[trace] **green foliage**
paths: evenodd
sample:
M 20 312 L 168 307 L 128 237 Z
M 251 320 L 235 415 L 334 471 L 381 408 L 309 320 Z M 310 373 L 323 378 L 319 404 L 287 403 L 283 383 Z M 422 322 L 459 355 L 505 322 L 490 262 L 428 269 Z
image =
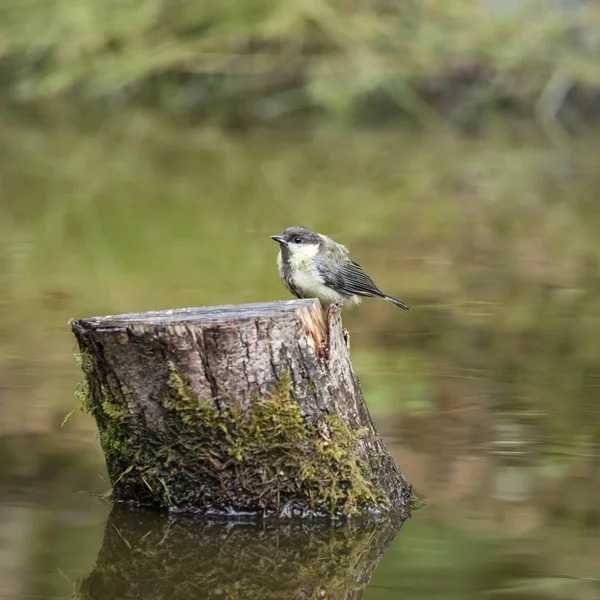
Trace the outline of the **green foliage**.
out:
M 597 66 L 599 48 L 594 33 L 599 17 L 593 2 L 578 10 L 561 10 L 529 1 L 505 14 L 496 14 L 484 4 L 467 0 L 395 3 L 329 2 L 317 0 L 310 3 L 269 0 L 235 0 L 231 2 L 172 3 L 165 0 L 133 0 L 108 3 L 101 0 L 43 0 L 25 3 L 14 0 L 2 3 L 3 42 L 0 57 L 9 76 L 11 97 L 22 100 L 49 99 L 70 92 L 86 98 L 150 99 L 178 112 L 194 107 L 214 116 L 228 111 L 271 118 L 313 105 L 344 118 L 368 118 L 388 112 L 404 112 L 424 121 L 439 119 L 420 97 L 420 93 L 443 88 L 448 72 L 464 79 L 464 73 L 475 73 L 476 85 L 459 86 L 445 110 L 461 120 L 506 98 L 532 106 L 540 100 L 542 110 L 553 105 L 565 86 L 597 87 L 600 82 Z

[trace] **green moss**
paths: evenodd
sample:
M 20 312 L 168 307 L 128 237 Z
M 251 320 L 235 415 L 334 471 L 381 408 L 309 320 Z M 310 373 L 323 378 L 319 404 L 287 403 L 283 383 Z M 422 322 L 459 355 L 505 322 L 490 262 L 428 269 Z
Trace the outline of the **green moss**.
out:
M 89 353 L 85 352 L 80 352 L 75 354 L 75 358 L 78 365 L 82 370 L 86 376 L 90 374 L 93 370 L 94 364 L 93 359 Z
M 170 364 L 167 396 L 162 403 L 167 430 L 159 439 L 136 427 L 128 427 L 129 418 L 126 408 L 118 404 L 103 386 L 101 409 L 94 409 L 100 432 L 100 438 L 114 486 L 113 494 L 116 499 L 136 499 L 139 504 L 163 505 L 219 511 L 249 511 L 270 514 L 321 514 L 345 516 L 361 513 L 368 509 L 386 509 L 387 502 L 371 482 L 371 467 L 357 454 L 356 443 L 362 432 L 351 432 L 337 415 L 328 416 L 320 428 L 306 424 L 299 404 L 292 399 L 289 373 L 280 377 L 271 393 L 265 397 L 253 399 L 249 414 L 244 413 L 236 400 L 222 401 L 219 405 L 201 400 L 192 389 L 187 378 L 175 364 Z
M 76 353 L 75 358 L 79 367 L 83 370 L 84 374 L 83 377 L 77 386 L 75 393 L 77 400 L 75 407 L 66 415 L 62 423 L 63 427 L 77 410 L 86 413 L 91 413 L 91 399 L 88 375 L 91 371 L 93 367 L 91 355 L 84 353 Z
M 418 493 L 413 489 L 411 493 L 409 504 L 411 512 L 412 511 L 418 510 L 422 508 L 427 505 L 427 500 L 425 496 Z
M 112 477 L 114 469 L 121 469 L 121 475 L 113 480 L 117 481 L 125 471 L 129 472 L 133 469 L 132 460 L 141 457 L 138 453 L 131 453 L 132 445 L 124 425 L 128 412 L 127 407 L 119 403 L 111 394 L 108 385 L 98 384 L 94 378 L 95 374 L 94 360 L 88 352 L 80 352 L 75 355 L 76 360 L 83 372 L 83 377 L 77 387 L 75 394 L 78 400 L 76 405 L 63 421 L 63 426 L 76 410 L 93 415 L 98 426 L 100 442 Z M 95 398 L 92 381 L 96 382 L 96 387 L 99 391 L 98 398 Z
M 117 405 L 109 400 L 105 400 L 102 404 L 102 408 L 104 412 L 116 425 L 120 425 L 124 420 L 127 414 L 127 411 L 125 407 Z M 107 390 L 103 387 L 104 398 L 108 398 L 109 396 Z

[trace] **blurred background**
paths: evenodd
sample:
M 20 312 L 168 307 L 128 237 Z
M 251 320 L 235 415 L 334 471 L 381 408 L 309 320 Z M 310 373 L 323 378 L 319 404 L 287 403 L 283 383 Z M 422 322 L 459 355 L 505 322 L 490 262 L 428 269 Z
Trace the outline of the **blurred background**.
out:
M 364 598 L 600 598 L 600 127 L 600 5 L 592 0 L 288 0 L 1 0 L 0 5 L 0 573 L 0 598 L 68 598 L 75 578 L 88 572 L 96 559 L 109 507 L 95 496 L 109 490 L 93 419 L 77 413 L 61 428 L 64 417 L 75 405 L 74 391 L 80 377 L 69 318 L 213 304 L 269 301 L 289 297 L 276 275 L 276 245 L 268 238 L 292 224 L 308 226 L 345 244 L 381 287 L 411 306 L 409 314 L 372 299 L 343 316 L 352 338 L 352 358 L 370 409 L 404 475 L 429 502 L 398 534 L 366 591 Z

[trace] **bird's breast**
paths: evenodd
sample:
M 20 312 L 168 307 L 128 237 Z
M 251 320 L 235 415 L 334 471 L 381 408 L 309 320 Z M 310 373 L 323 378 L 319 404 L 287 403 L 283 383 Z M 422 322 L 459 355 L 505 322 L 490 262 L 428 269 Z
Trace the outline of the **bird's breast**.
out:
M 295 286 L 304 292 L 304 296 L 314 290 L 315 288 L 324 284 L 324 280 L 319 273 L 313 261 L 307 260 L 302 260 L 298 261 L 291 261 L 291 265 L 290 274 Z
M 339 293 L 325 283 L 325 280 L 320 273 L 315 262 L 309 259 L 307 260 L 298 261 L 291 267 L 291 276 L 292 284 L 303 298 L 318 298 L 325 307 L 334 302 L 344 300 Z
M 280 277 L 287 288 L 290 292 L 300 298 L 318 298 L 325 307 L 334 302 L 343 302 L 348 300 L 326 284 L 324 279 L 320 273 L 317 264 L 311 257 L 301 256 L 291 256 L 283 257 L 280 252 L 277 260 Z

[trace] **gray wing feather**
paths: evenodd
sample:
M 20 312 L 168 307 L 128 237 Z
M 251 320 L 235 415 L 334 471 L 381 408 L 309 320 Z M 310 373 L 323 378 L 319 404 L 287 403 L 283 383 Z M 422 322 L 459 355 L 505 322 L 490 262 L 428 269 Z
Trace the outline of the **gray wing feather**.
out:
M 341 294 L 349 296 L 355 295 L 371 297 L 385 297 L 372 280 L 356 262 L 348 261 L 347 263 L 337 268 L 335 272 L 326 271 L 321 268 L 319 270 L 325 281 L 326 285 L 330 286 Z

